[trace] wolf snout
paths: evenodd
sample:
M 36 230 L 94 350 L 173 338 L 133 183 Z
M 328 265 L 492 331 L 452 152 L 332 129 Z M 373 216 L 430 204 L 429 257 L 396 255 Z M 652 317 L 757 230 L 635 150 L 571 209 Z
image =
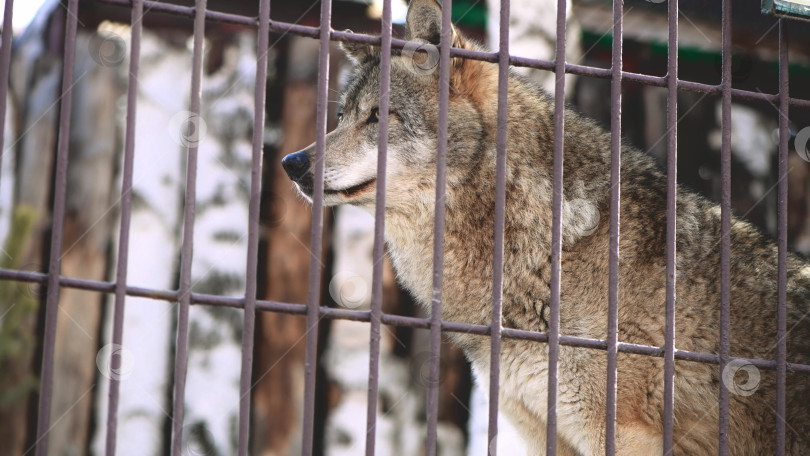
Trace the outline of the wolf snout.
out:
M 285 171 L 292 181 L 298 182 L 304 179 L 310 171 L 310 164 L 309 159 L 306 153 L 302 151 L 289 154 L 282 159 L 282 165 Z
M 288 155 L 283 158 L 281 162 L 286 173 L 291 180 L 296 183 L 299 190 L 306 196 L 311 197 L 313 192 L 313 181 L 310 163 L 307 153 L 304 151 L 299 151 Z

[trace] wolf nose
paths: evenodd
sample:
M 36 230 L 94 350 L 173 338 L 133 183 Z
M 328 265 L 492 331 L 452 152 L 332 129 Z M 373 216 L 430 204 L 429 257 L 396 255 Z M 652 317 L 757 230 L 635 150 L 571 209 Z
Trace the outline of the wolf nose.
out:
M 310 165 L 308 157 L 306 153 L 302 151 L 299 151 L 288 155 L 283 158 L 281 163 L 285 171 L 292 181 L 300 181 L 309 171 Z

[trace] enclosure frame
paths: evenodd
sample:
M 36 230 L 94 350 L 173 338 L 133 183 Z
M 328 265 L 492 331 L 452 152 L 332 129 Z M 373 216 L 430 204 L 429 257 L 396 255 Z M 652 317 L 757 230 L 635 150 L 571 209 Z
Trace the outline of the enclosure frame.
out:
M 717 86 L 678 79 L 678 52 L 669 52 L 666 77 L 622 71 L 622 0 L 614 0 L 612 65 L 610 69 L 565 63 L 566 0 L 558 0 L 555 61 L 509 55 L 509 0 L 501 0 L 499 51 L 488 52 L 451 48 L 451 0 L 444 0 L 440 52 L 440 79 L 432 311 L 426 318 L 387 314 L 382 311 L 382 258 L 384 251 L 385 178 L 391 49 L 402 49 L 408 42 L 392 37 L 390 0 L 384 2 L 381 37 L 331 30 L 331 1 L 322 1 L 319 28 L 270 20 L 270 0 L 261 0 L 257 16 L 249 17 L 207 10 L 207 0 L 197 0 L 195 8 L 141 0 L 94 0 L 132 9 L 131 39 L 116 278 L 111 282 L 60 276 L 65 208 L 74 62 L 79 0 L 68 0 L 55 178 L 50 259 L 47 273 L 0 268 L 0 279 L 47 285 L 36 454 L 47 455 L 53 385 L 54 349 L 59 298 L 61 288 L 90 290 L 114 296 L 112 343 L 121 345 L 126 297 L 140 297 L 179 303 L 174 391 L 173 409 L 172 456 L 181 454 L 190 305 L 205 305 L 244 309 L 240 395 L 238 455 L 249 454 L 250 395 L 256 311 L 305 315 L 307 320 L 302 455 L 312 455 L 318 334 L 317 325 L 323 317 L 371 323 L 366 454 L 374 454 L 381 324 L 430 330 L 430 368 L 427 398 L 427 455 L 436 454 L 440 344 L 442 332 L 460 332 L 491 337 L 489 452 L 496 453 L 501 338 L 527 340 L 549 345 L 547 454 L 556 453 L 557 365 L 560 345 L 607 351 L 606 454 L 615 455 L 617 357 L 619 352 L 664 358 L 664 452 L 673 450 L 674 360 L 719 364 L 720 370 L 735 359 L 762 369 L 776 369 L 776 454 L 785 453 L 785 394 L 786 370 L 810 374 L 810 365 L 786 363 L 787 204 L 788 112 L 790 108 L 810 109 L 810 100 L 791 98 L 788 92 L 788 19 L 779 18 L 779 93 L 767 94 L 731 88 L 731 0 L 722 0 L 722 79 Z M 257 60 L 254 125 L 264 125 L 266 91 L 268 35 L 274 31 L 319 39 L 316 139 L 308 298 L 305 305 L 256 299 L 260 198 L 250 198 L 245 297 L 239 299 L 191 291 L 191 261 L 193 245 L 197 146 L 189 144 L 179 289 L 167 290 L 132 287 L 127 281 L 135 125 L 142 19 L 145 13 L 178 15 L 194 19 L 191 112 L 199 116 L 204 34 L 206 23 L 229 23 L 257 29 Z M 564 77 L 556 77 L 553 181 L 552 272 L 549 329 L 545 333 L 501 327 L 504 238 L 507 82 L 509 65 L 611 80 L 611 168 L 608 333 L 605 340 L 568 336 L 559 332 L 562 204 Z M 323 162 L 328 106 L 329 47 L 332 40 L 381 46 L 380 132 L 371 310 L 320 307 L 323 236 Z M 441 320 L 444 217 L 450 58 L 463 58 L 496 63 L 499 68 L 494 269 L 491 325 L 474 325 Z M 729 355 L 730 294 L 731 152 L 731 98 L 776 103 L 779 111 L 777 352 L 774 360 L 733 358 Z M 618 340 L 618 307 L 620 216 L 621 89 L 624 81 L 667 88 L 667 142 L 666 341 L 662 347 L 624 343 Z M 679 90 L 722 95 L 721 301 L 719 355 L 675 349 L 677 152 L 677 95 Z M 110 379 L 105 454 L 115 455 L 120 383 L 115 377 Z M 4 32 L 0 52 L 0 126 L 5 120 L 12 35 Z M 260 195 L 264 128 L 253 128 L 251 195 Z M 728 455 L 728 389 L 721 387 L 718 399 L 720 411 L 718 434 L 720 455 Z M 668 48 L 678 50 L 678 0 L 668 0 Z M 14 0 L 6 0 L 4 30 L 10 30 Z M 112 357 L 112 368 L 120 367 L 120 357 Z

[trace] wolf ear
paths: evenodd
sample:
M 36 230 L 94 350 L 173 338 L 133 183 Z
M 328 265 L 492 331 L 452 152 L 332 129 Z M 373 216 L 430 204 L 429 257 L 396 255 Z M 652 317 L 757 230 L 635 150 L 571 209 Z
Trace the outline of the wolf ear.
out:
M 440 41 L 442 15 L 440 4 L 435 0 L 411 0 L 407 13 L 406 26 L 406 40 L 412 41 L 417 40 L 423 40 L 431 44 L 437 45 Z
M 406 32 L 405 39 L 409 41 L 417 41 L 421 40 L 434 45 L 440 45 L 442 16 L 442 7 L 437 0 L 411 0 L 409 5 L 406 22 Z M 466 48 L 466 43 L 454 27 L 451 26 L 452 40 L 451 47 Z
M 348 41 L 342 42 L 338 44 L 349 60 L 351 60 L 356 65 L 360 65 L 367 59 L 372 56 L 374 52 L 371 46 L 367 44 Z M 345 32 L 349 33 L 353 33 L 351 29 L 346 29 Z

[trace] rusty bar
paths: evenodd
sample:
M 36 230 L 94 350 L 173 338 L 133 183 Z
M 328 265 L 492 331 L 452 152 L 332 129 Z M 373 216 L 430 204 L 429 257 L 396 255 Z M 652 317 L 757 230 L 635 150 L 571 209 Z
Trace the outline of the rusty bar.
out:
M 613 35 L 611 77 L 611 180 L 610 201 L 609 279 L 607 337 L 606 408 L 605 423 L 606 427 L 605 450 L 607 456 L 613 456 L 616 451 L 615 445 L 616 437 L 616 411 L 617 365 L 619 282 L 619 252 L 621 196 L 621 152 L 622 148 L 621 127 L 622 100 L 623 24 L 623 0 L 613 0 Z
M 314 184 L 310 242 L 310 262 L 308 280 L 308 294 L 306 318 L 305 388 L 303 412 L 302 455 L 307 456 L 313 453 L 315 396 L 317 361 L 319 309 L 324 221 L 323 203 L 325 139 L 327 124 L 328 104 L 329 48 L 331 28 L 331 1 L 321 1 L 320 22 L 316 125 L 315 129 L 316 139 L 316 156 L 314 166 Z
M 67 171 L 69 154 L 73 80 L 75 64 L 75 50 L 77 27 L 78 0 L 70 0 L 65 18 L 65 39 L 63 60 L 62 89 L 53 200 L 52 227 L 50 250 L 50 257 L 48 273 L 43 347 L 38 409 L 36 451 L 37 456 L 46 456 L 48 452 L 48 433 L 50 429 L 50 418 L 52 401 L 55 342 L 60 294 L 60 280 L 63 234 L 67 188 Z
M 495 456 L 497 452 L 498 418 L 499 402 L 502 316 L 503 288 L 504 246 L 506 187 L 506 161 L 508 141 L 508 95 L 509 73 L 509 34 L 510 0 L 501 0 L 500 3 L 498 96 L 496 150 L 496 181 L 493 270 L 493 301 L 490 338 L 490 365 L 488 443 L 489 454 Z
M 719 343 L 719 371 L 721 375 L 728 363 L 729 358 L 730 336 L 730 240 L 731 214 L 731 94 L 730 90 L 732 85 L 731 50 L 732 43 L 731 26 L 731 0 L 723 0 L 722 7 L 722 72 L 721 77 L 722 99 L 721 103 L 722 117 L 721 123 L 722 133 L 721 158 L 721 245 L 720 260 L 721 272 L 720 276 L 721 290 L 720 326 Z M 718 444 L 720 456 L 727 456 L 729 452 L 728 432 L 729 426 L 728 416 L 729 402 L 729 392 L 727 386 L 723 385 L 719 387 L 719 415 Z
M 384 234 L 386 171 L 387 160 L 389 117 L 392 24 L 391 19 L 391 0 L 384 0 L 381 29 L 380 95 L 378 113 L 379 117 L 377 179 L 375 207 L 375 225 L 373 251 L 372 292 L 370 319 L 369 379 L 368 386 L 366 441 L 366 456 L 375 455 L 376 426 L 378 398 L 379 374 L 380 339 L 382 311 L 382 283 L 383 279 L 385 238 Z
M 676 279 L 677 251 L 676 247 L 677 231 L 677 131 L 678 115 L 677 111 L 678 83 L 678 19 L 679 15 L 678 0 L 670 0 L 668 12 L 668 43 L 667 100 L 667 211 L 666 254 L 666 285 L 665 330 L 664 379 L 663 442 L 664 454 L 671 454 L 674 438 L 674 412 L 675 336 Z
M 262 161 L 263 157 L 265 112 L 269 39 L 270 0 L 260 0 L 258 22 L 256 75 L 254 93 L 254 113 L 252 146 L 251 187 L 249 203 L 245 298 L 243 319 L 240 384 L 238 456 L 247 456 L 249 451 L 251 390 L 254 350 L 259 239 L 259 228 L 261 200 Z
M 566 37 L 566 0 L 558 0 L 557 9 L 555 68 L 556 85 L 555 83 L 553 175 L 551 277 L 551 292 L 548 335 L 548 387 L 547 410 L 547 455 L 552 456 L 556 454 L 557 427 L 556 403 L 557 399 L 559 342 L 561 275 L 562 215 L 564 140 L 565 41 Z
M 175 359 L 174 368 L 174 390 L 172 416 L 172 437 L 171 452 L 172 456 L 181 456 L 182 452 L 185 396 L 188 351 L 189 311 L 191 296 L 191 278 L 196 200 L 198 150 L 197 123 L 202 121 L 200 116 L 201 104 L 201 85 L 204 50 L 205 15 L 208 0 L 197 0 L 194 23 L 192 73 L 189 114 L 184 138 L 187 143 L 187 162 L 185 186 L 185 197 L 179 290 L 179 301 Z
M 143 0 L 134 0 L 132 5 L 131 26 L 131 41 L 127 101 L 126 127 L 124 149 L 124 160 L 122 174 L 121 205 L 121 218 L 119 230 L 118 255 L 116 268 L 115 291 L 113 318 L 112 345 L 119 348 L 123 342 L 123 329 L 126 295 L 132 200 L 133 166 L 135 146 L 137 102 L 139 84 L 138 81 L 142 32 Z M 110 377 L 109 397 L 107 413 L 106 442 L 105 451 L 108 456 L 114 456 L 116 452 L 118 416 L 117 416 L 120 393 L 120 381 L 119 376 L 114 375 Z M 120 356 L 111 356 L 110 365 L 111 372 L 118 372 L 122 361 Z
M 13 6 L 14 0 L 6 0 L 5 5 L 3 25 L 2 44 L 0 44 L 0 128 L 5 129 L 5 122 L 7 111 L 7 102 L 10 62 L 11 52 L 13 40 Z M 2 182 L 2 160 L 5 152 L 4 147 L 5 133 L 0 134 L 0 182 Z
M 437 161 L 436 194 L 434 228 L 434 244 L 430 337 L 429 375 L 427 397 L 427 431 L 426 456 L 435 456 L 437 451 L 438 400 L 439 368 L 442 323 L 441 319 L 444 255 L 445 206 L 449 97 L 450 49 L 452 42 L 452 25 L 451 20 L 452 0 L 445 0 L 442 5 L 439 76 L 439 103 L 437 141 Z
M 787 247 L 787 219 L 788 173 L 789 106 L 788 98 L 789 90 L 788 29 L 788 20 L 780 17 L 779 22 L 779 109 L 780 113 L 779 124 L 779 173 L 777 211 L 778 225 L 778 280 L 776 364 L 776 455 L 784 455 L 786 450 L 786 356 L 787 350 L 786 343 L 786 329 Z

